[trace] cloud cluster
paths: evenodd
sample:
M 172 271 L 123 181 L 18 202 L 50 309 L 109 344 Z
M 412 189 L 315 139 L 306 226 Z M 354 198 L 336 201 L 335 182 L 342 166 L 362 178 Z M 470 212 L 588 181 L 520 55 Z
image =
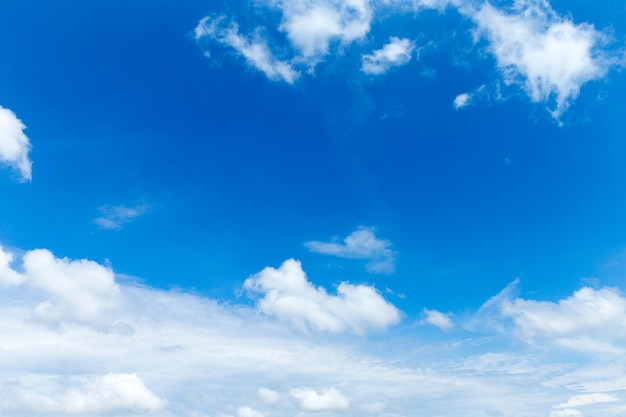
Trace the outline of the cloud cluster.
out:
M 147 414 L 157 417 L 202 417 L 216 415 L 244 417 L 293 416 L 301 412 L 338 413 L 354 417 L 366 412 L 403 415 L 423 409 L 433 416 L 466 415 L 470 417 L 484 416 L 487 408 L 494 415 L 598 415 L 616 417 L 622 414 L 626 361 L 621 353 L 589 351 L 586 359 L 560 357 L 556 362 L 548 349 L 519 348 L 519 343 L 503 347 L 504 330 L 499 339 L 468 333 L 457 339 L 426 344 L 413 327 L 393 330 L 395 335 L 373 339 L 303 334 L 244 305 L 227 305 L 199 295 L 117 283 L 112 269 L 90 261 L 56 258 L 48 250 L 34 250 L 13 259 L 5 249 L 0 251 L 0 350 L 0 414 L 9 417 L 87 415 L 98 417 Z M 399 313 L 370 287 L 356 286 L 334 297 L 309 283 L 297 262 L 288 260 L 280 269 L 267 268 L 250 278 L 245 284 L 264 298 L 271 299 L 275 313 L 306 322 L 311 330 L 333 328 L 346 332 L 388 325 Z M 617 332 L 623 297 L 613 289 L 584 289 L 563 300 L 551 303 L 516 298 L 510 288 L 490 302 L 490 308 L 498 306 L 500 321 L 512 320 L 516 328 L 532 329 L 533 336 L 555 344 L 562 335 L 609 337 L 609 329 Z M 50 302 L 57 310 L 54 327 L 35 315 L 42 302 Z M 593 316 L 579 327 L 560 327 L 555 324 L 582 317 L 582 313 Z M 533 317 L 542 313 L 549 325 L 541 327 Z M 623 345 L 623 336 L 613 336 L 614 343 Z M 509 334 L 515 340 L 519 332 Z
M 251 37 L 239 35 L 237 22 L 222 26 L 223 17 L 202 19 L 196 30 L 196 39 L 207 38 L 233 49 L 245 58 L 249 65 L 261 71 L 271 80 L 293 84 L 303 72 L 313 73 L 317 64 L 332 53 L 344 54 L 344 47 L 358 42 L 360 47 L 367 44 L 373 21 L 397 14 L 414 15 L 425 9 L 437 9 L 443 12 L 448 8 L 453 8 L 475 25 L 474 39 L 485 39 L 505 83 L 521 85 L 533 102 L 544 103 L 557 121 L 577 96 L 585 83 L 604 77 L 610 68 L 618 64 L 607 49 L 608 37 L 588 23 L 576 24 L 569 18 L 558 15 L 546 0 L 518 0 L 509 8 L 495 6 L 488 2 L 478 5 L 470 0 L 389 0 L 382 2 L 363 0 L 260 0 L 257 10 L 262 16 L 267 8 L 280 14 L 280 21 L 275 29 L 283 35 L 288 46 L 281 54 L 285 59 L 279 59 L 269 46 L 267 31 L 257 29 Z M 361 54 L 361 69 L 365 74 L 378 75 L 387 72 L 392 66 L 407 64 L 415 47 L 415 40 L 398 38 L 392 35 L 388 44 L 368 54 Z M 470 104 L 471 94 L 457 95 L 453 105 L 458 109 Z
M 258 309 L 265 314 L 275 316 L 304 330 L 310 329 L 318 331 L 335 333 L 349 331 L 361 334 L 371 329 L 383 329 L 400 321 L 400 312 L 383 298 L 376 289 L 363 285 L 355 285 L 345 282 L 339 283 L 336 296 L 328 294 L 324 288 L 314 286 L 307 278 L 299 261 L 291 259 L 286 261 L 277 269 L 268 267 L 246 280 L 244 286 L 248 291 L 262 295 L 257 304 Z
M 23 132 L 26 127 L 16 116 L 11 110 L 0 106 L 0 162 L 9 166 L 15 169 L 19 172 L 20 176 L 23 181 L 31 181 L 32 177 L 32 162 L 29 158 L 29 153 L 31 149 L 31 144 L 29 139 Z
M 342 244 L 336 241 L 327 242 L 315 241 L 310 241 L 305 244 L 310 251 L 347 259 L 358 259 L 367 260 L 366 268 L 369 273 L 388 274 L 395 272 L 395 252 L 391 249 L 392 243 L 388 240 L 377 239 L 374 228 L 360 227 L 342 240 Z

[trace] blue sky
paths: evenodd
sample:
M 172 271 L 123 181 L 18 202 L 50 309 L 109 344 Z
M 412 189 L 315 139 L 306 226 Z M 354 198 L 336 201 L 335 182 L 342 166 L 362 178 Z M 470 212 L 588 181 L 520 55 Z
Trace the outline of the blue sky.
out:
M 4 0 L 0 18 L 0 189 L 4 200 L 0 207 L 0 409 L 1 415 L 140 415 L 200 417 L 370 416 L 620 416 L 626 408 L 625 338 L 626 176 L 624 47 L 626 36 L 626 7 L 619 1 L 608 0 L 599 5 L 581 1 L 380 0 L 88 1 Z

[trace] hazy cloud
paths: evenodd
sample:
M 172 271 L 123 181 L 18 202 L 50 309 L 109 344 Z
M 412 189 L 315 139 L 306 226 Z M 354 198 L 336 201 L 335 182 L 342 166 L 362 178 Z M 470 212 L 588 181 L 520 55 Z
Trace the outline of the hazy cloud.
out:
M 293 389 L 289 391 L 290 396 L 296 400 L 302 410 L 309 411 L 320 411 L 343 410 L 350 408 L 350 400 L 335 388 L 322 389 L 319 393 L 311 388 L 306 388 L 304 389 Z
M 436 310 L 431 310 L 424 307 L 423 312 L 424 318 L 419 323 L 425 324 L 429 324 L 437 327 L 443 330 L 447 330 L 455 326 L 449 316 Z
M 366 55 L 362 55 L 362 71 L 368 74 L 377 75 L 387 72 L 391 67 L 403 65 L 407 63 L 411 60 L 411 55 L 415 47 L 415 43 L 407 39 L 402 39 L 395 37 L 391 37 L 389 43 L 385 45 L 380 49 L 374 51 L 370 54 Z
M 94 224 L 95 224 L 102 229 L 115 230 L 121 230 L 123 225 L 148 212 L 149 208 L 148 204 L 142 204 L 131 207 L 122 205 L 118 206 L 104 206 L 99 209 L 102 215 L 94 220 Z
M 360 259 L 367 260 L 366 268 L 368 272 L 387 274 L 395 272 L 395 252 L 391 250 L 392 243 L 388 240 L 381 240 L 376 237 L 373 228 L 360 227 L 339 243 L 336 238 L 332 242 L 310 241 L 304 244 L 313 252 L 335 256 L 347 259 Z

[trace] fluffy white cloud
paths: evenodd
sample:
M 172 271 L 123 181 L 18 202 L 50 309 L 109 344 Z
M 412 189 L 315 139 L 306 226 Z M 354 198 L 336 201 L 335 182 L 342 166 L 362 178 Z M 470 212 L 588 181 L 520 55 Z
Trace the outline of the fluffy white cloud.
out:
M 400 321 L 400 311 L 383 298 L 373 287 L 362 285 L 355 285 L 343 282 L 337 287 L 337 296 L 329 295 L 324 288 L 315 286 L 309 281 L 299 262 L 291 259 L 286 261 L 277 269 L 268 267 L 246 280 L 243 286 L 249 291 L 263 295 L 257 304 L 258 309 L 265 314 L 272 315 L 291 323 L 304 330 L 309 329 L 318 331 L 335 333 L 349 331 L 359 333 L 363 333 L 371 329 L 383 329 Z
M 278 403 L 280 399 L 280 395 L 275 391 L 266 387 L 262 387 L 257 390 L 258 395 L 265 404 L 269 404 L 269 405 Z
M 380 49 L 374 51 L 370 54 L 362 55 L 362 63 L 361 70 L 368 74 L 378 75 L 387 72 L 391 67 L 403 65 L 411 61 L 412 53 L 415 47 L 415 43 L 407 39 L 402 39 L 395 37 L 391 37 L 389 43 L 385 45 Z
M 448 330 L 455 326 L 449 316 L 436 310 L 432 310 L 424 308 L 423 312 L 424 318 L 419 323 L 425 324 L 429 324 L 438 327 L 443 330 Z
M 292 45 L 299 51 L 303 60 L 308 63 L 313 65 L 329 52 L 329 45 L 331 41 L 336 40 L 344 44 L 350 43 L 358 39 L 362 39 L 369 31 L 372 14 L 369 0 L 267 0 L 268 4 L 282 12 L 282 21 L 279 29 L 285 32 Z
M 305 388 L 303 389 L 293 389 L 289 391 L 290 396 L 296 400 L 300 408 L 306 411 L 321 411 L 342 410 L 346 410 L 350 408 L 350 400 L 338 390 L 334 388 L 323 389 L 319 392 L 309 388 Z
M 141 204 L 131 207 L 121 205 L 119 206 L 104 206 L 99 209 L 102 215 L 94 220 L 94 224 L 103 229 L 114 230 L 121 230 L 123 225 L 144 214 L 147 213 L 150 208 L 147 204 Z
M 23 283 L 26 279 L 26 277 L 16 271 L 11 267 L 14 257 L 11 253 L 4 251 L 3 247 L 0 244 L 0 288 L 3 287 L 19 285 Z
M 524 338 L 531 339 L 538 337 L 547 338 L 577 338 L 582 336 L 594 338 L 624 339 L 626 327 L 626 300 L 616 289 L 606 288 L 597 290 L 589 287 L 583 287 L 571 296 L 556 303 L 552 302 L 520 299 L 504 300 L 501 306 L 502 314 L 513 319 L 519 331 Z
M 17 170 L 20 174 L 22 180 L 29 181 L 32 179 L 32 163 L 28 155 L 31 149 L 31 144 L 29 139 L 23 132 L 26 127 L 16 116 L 11 110 L 0 106 L 0 162 L 9 166 Z
M 311 241 L 305 244 L 310 251 L 339 257 L 347 259 L 359 259 L 368 260 L 366 267 L 367 271 L 373 273 L 380 273 L 387 274 L 395 272 L 395 252 L 391 249 L 392 243 L 388 240 L 383 240 L 376 238 L 373 228 L 360 227 L 339 243 L 336 241 L 329 242 Z
M 249 407 L 241 407 L 237 409 L 237 413 L 238 417 L 264 417 L 264 414 L 256 410 Z
M 490 50 L 494 55 L 507 83 L 522 83 L 533 101 L 538 102 L 555 101 L 551 111 L 554 117 L 558 118 L 578 95 L 583 83 L 603 77 L 613 63 L 604 55 L 600 48 L 606 41 L 605 36 L 588 24 L 574 24 L 571 20 L 557 15 L 545 0 L 517 0 L 512 11 L 508 13 L 496 8 L 487 2 L 471 16 L 478 26 L 478 33 L 484 35 L 490 43 Z
M 271 51 L 266 42 L 259 33 L 255 34 L 252 38 L 248 38 L 240 34 L 236 22 L 229 25 L 223 25 L 224 17 L 218 17 L 213 19 L 206 17 L 200 21 L 195 30 L 195 36 L 197 41 L 203 38 L 208 38 L 221 44 L 232 48 L 245 58 L 248 64 L 264 73 L 269 79 L 277 81 L 282 81 L 292 84 L 299 77 L 300 73 L 294 69 L 290 63 L 278 59 Z
M 470 104 L 472 96 L 468 93 L 464 93 L 457 95 L 454 100 L 453 104 L 456 110 L 458 110 L 465 107 Z

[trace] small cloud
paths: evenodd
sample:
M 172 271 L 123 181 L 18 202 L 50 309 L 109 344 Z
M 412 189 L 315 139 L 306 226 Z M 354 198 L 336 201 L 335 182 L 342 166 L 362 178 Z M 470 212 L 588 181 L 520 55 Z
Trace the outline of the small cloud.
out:
M 258 33 L 250 39 L 240 34 L 239 33 L 238 26 L 235 22 L 225 27 L 222 25 L 223 17 L 218 17 L 213 19 L 206 17 L 200 21 L 195 30 L 195 36 L 196 40 L 208 38 L 221 44 L 232 48 L 245 58 L 249 65 L 264 73 L 268 79 L 276 81 L 283 81 L 292 85 L 301 74 L 294 69 L 290 63 L 278 59 L 269 48 L 266 40 L 261 37 Z
M 303 389 L 292 389 L 289 393 L 291 397 L 295 399 L 302 410 L 309 411 L 321 411 L 346 410 L 350 408 L 350 400 L 335 388 L 323 389 L 319 393 L 314 390 L 309 388 Z
M 264 414 L 259 411 L 256 410 L 249 407 L 241 407 L 237 409 L 237 416 L 240 417 L 264 417 Z
M 277 392 L 266 387 L 262 387 L 258 389 L 257 393 L 258 395 L 265 404 L 271 405 L 276 404 L 279 402 L 280 398 L 279 394 Z
M 244 289 L 264 296 L 257 302 L 257 308 L 263 313 L 275 316 L 294 325 L 303 330 L 311 329 L 322 332 L 336 333 L 350 331 L 360 335 L 370 329 L 383 329 L 400 321 L 400 313 L 396 307 L 386 301 L 373 287 L 342 282 L 337 288 L 337 295 L 329 295 L 324 288 L 315 286 L 308 280 L 299 261 L 291 259 L 284 262 L 278 269 L 267 267 L 244 282 Z
M 146 204 L 141 204 L 133 207 L 129 207 L 121 205 L 119 206 L 103 206 L 98 210 L 101 212 L 102 216 L 95 219 L 93 223 L 97 225 L 99 228 L 109 230 L 121 230 L 123 225 L 140 216 L 148 212 L 150 208 L 150 206 Z
M 455 326 L 452 321 L 448 315 L 440 312 L 436 310 L 431 310 L 424 308 L 422 313 L 425 317 L 420 322 L 420 324 L 429 324 L 437 327 L 443 330 L 448 330 Z
M 29 158 L 28 155 L 32 147 L 29 139 L 23 132 L 26 127 L 16 116 L 11 110 L 0 106 L 0 162 L 15 169 L 19 172 L 22 181 L 28 182 L 32 180 L 32 162 Z
M 313 252 L 330 255 L 346 259 L 357 259 L 368 260 L 366 266 L 367 272 L 378 274 L 389 274 L 395 272 L 395 252 L 391 250 L 392 243 L 388 240 L 383 240 L 376 238 L 373 228 L 360 227 L 344 239 L 343 243 L 333 242 L 310 241 L 304 244 Z
M 467 93 L 463 93 L 456 96 L 454 100 L 453 104 L 456 110 L 458 110 L 465 107 L 470 104 L 472 96 L 471 95 Z
M 403 65 L 410 62 L 412 52 L 416 45 L 408 39 L 402 39 L 395 37 L 391 37 L 389 43 L 385 45 L 380 49 L 374 51 L 370 54 L 362 55 L 362 65 L 361 70 L 368 74 L 375 75 L 379 75 L 388 71 L 391 67 Z
M 619 401 L 619 398 L 613 395 L 604 393 L 593 393 L 591 394 L 585 394 L 576 396 L 569 398 L 567 402 L 558 405 L 557 408 L 569 408 L 582 406 L 595 403 L 602 403 Z

